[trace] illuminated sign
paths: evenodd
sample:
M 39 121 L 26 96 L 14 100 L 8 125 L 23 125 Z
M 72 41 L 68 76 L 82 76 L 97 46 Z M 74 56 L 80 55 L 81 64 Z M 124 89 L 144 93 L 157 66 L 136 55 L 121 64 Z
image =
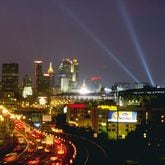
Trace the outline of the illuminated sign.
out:
M 111 122 L 124 122 L 133 123 L 137 122 L 137 112 L 125 111 L 118 111 L 118 112 L 116 111 L 114 112 L 109 112 L 108 115 L 108 121 Z
M 112 106 L 108 105 L 100 105 L 96 108 L 102 109 L 106 109 L 112 111 L 116 111 L 117 110 L 117 106 L 110 105 Z
M 84 108 L 87 106 L 85 104 L 77 103 L 73 104 L 68 104 L 67 106 L 70 108 L 81 108 L 79 109 Z

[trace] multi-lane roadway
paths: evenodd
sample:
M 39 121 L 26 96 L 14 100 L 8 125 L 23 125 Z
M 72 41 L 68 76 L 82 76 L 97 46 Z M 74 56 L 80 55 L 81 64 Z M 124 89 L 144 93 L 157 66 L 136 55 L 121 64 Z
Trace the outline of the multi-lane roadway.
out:
M 27 165 L 36 164 L 43 164 L 47 165 L 52 164 L 52 165 L 73 164 L 74 160 L 76 156 L 76 148 L 74 144 L 70 141 L 60 137 L 53 134 L 48 134 L 35 129 L 29 126 L 25 123 L 20 120 L 14 119 L 10 120 L 12 121 L 15 128 L 14 131 L 14 136 L 15 136 L 17 140 L 14 145 L 14 147 L 9 150 L 6 150 L 6 153 L 0 158 L 1 160 L 1 164 L 29 164 Z M 29 127 L 28 129 L 25 127 Z
M 107 165 L 107 153 L 102 146 L 87 138 L 69 133 L 59 132 L 53 130 L 49 134 L 34 128 L 17 118 L 12 118 L 10 122 L 14 125 L 14 137 L 16 137 L 16 141 L 14 141 L 13 148 L 8 149 L 0 158 L 1 164 L 8 164 L 12 163 L 19 164 L 25 164 L 30 165 L 34 164 L 53 165 L 68 165 L 72 164 L 79 165 L 93 165 L 102 164 Z

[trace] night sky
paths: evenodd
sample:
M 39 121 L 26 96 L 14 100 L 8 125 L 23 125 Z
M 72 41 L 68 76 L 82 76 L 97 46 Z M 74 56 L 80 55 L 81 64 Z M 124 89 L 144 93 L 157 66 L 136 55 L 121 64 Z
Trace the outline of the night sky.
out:
M 52 61 L 56 74 L 58 66 L 63 58 L 78 59 L 80 67 L 80 82 L 85 79 L 91 76 L 101 76 L 103 85 L 110 87 L 116 82 L 148 82 L 163 86 L 165 85 L 165 12 L 165 0 L 77 0 L 0 0 L 0 63 L 17 62 L 20 66 L 20 72 L 21 78 L 26 74 L 34 75 L 34 69 L 33 61 L 37 59 L 43 60 L 43 70 L 46 72 L 49 62 Z

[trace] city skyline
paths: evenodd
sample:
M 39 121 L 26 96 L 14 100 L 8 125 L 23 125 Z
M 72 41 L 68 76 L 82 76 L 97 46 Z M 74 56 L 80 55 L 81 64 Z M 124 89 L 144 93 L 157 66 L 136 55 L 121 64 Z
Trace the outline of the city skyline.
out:
M 0 2 L 0 18 L 1 22 L 0 31 L 0 55 L 1 63 L 19 63 L 21 79 L 27 74 L 34 75 L 34 69 L 33 60 L 43 60 L 43 70 L 46 71 L 51 60 L 54 67 L 56 76 L 58 67 L 64 58 L 74 59 L 78 59 L 80 67 L 80 81 L 92 76 L 101 76 L 104 85 L 111 87 L 115 82 L 121 81 L 133 83 L 137 81 L 144 82 L 149 82 L 155 84 L 164 86 L 163 68 L 164 64 L 164 59 L 163 54 L 165 50 L 163 43 L 165 42 L 164 35 L 164 30 L 165 24 L 164 20 L 165 14 L 164 10 L 165 4 L 164 0 L 151 0 L 146 1 L 140 0 L 132 2 L 131 0 L 122 0 L 103 1 L 95 0 L 95 3 L 91 1 L 85 2 L 72 0 L 68 1 L 64 0 L 55 0 L 47 1 L 41 0 L 31 1 L 9 0 Z

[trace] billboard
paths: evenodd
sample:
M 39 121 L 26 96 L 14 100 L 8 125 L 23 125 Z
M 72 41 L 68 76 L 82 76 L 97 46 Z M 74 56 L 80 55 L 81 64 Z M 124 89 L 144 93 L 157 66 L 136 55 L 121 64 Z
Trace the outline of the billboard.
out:
M 108 122 L 122 122 L 133 123 L 137 122 L 137 112 L 125 111 L 120 111 L 116 112 L 118 111 L 113 112 L 115 111 L 110 111 L 108 114 Z

